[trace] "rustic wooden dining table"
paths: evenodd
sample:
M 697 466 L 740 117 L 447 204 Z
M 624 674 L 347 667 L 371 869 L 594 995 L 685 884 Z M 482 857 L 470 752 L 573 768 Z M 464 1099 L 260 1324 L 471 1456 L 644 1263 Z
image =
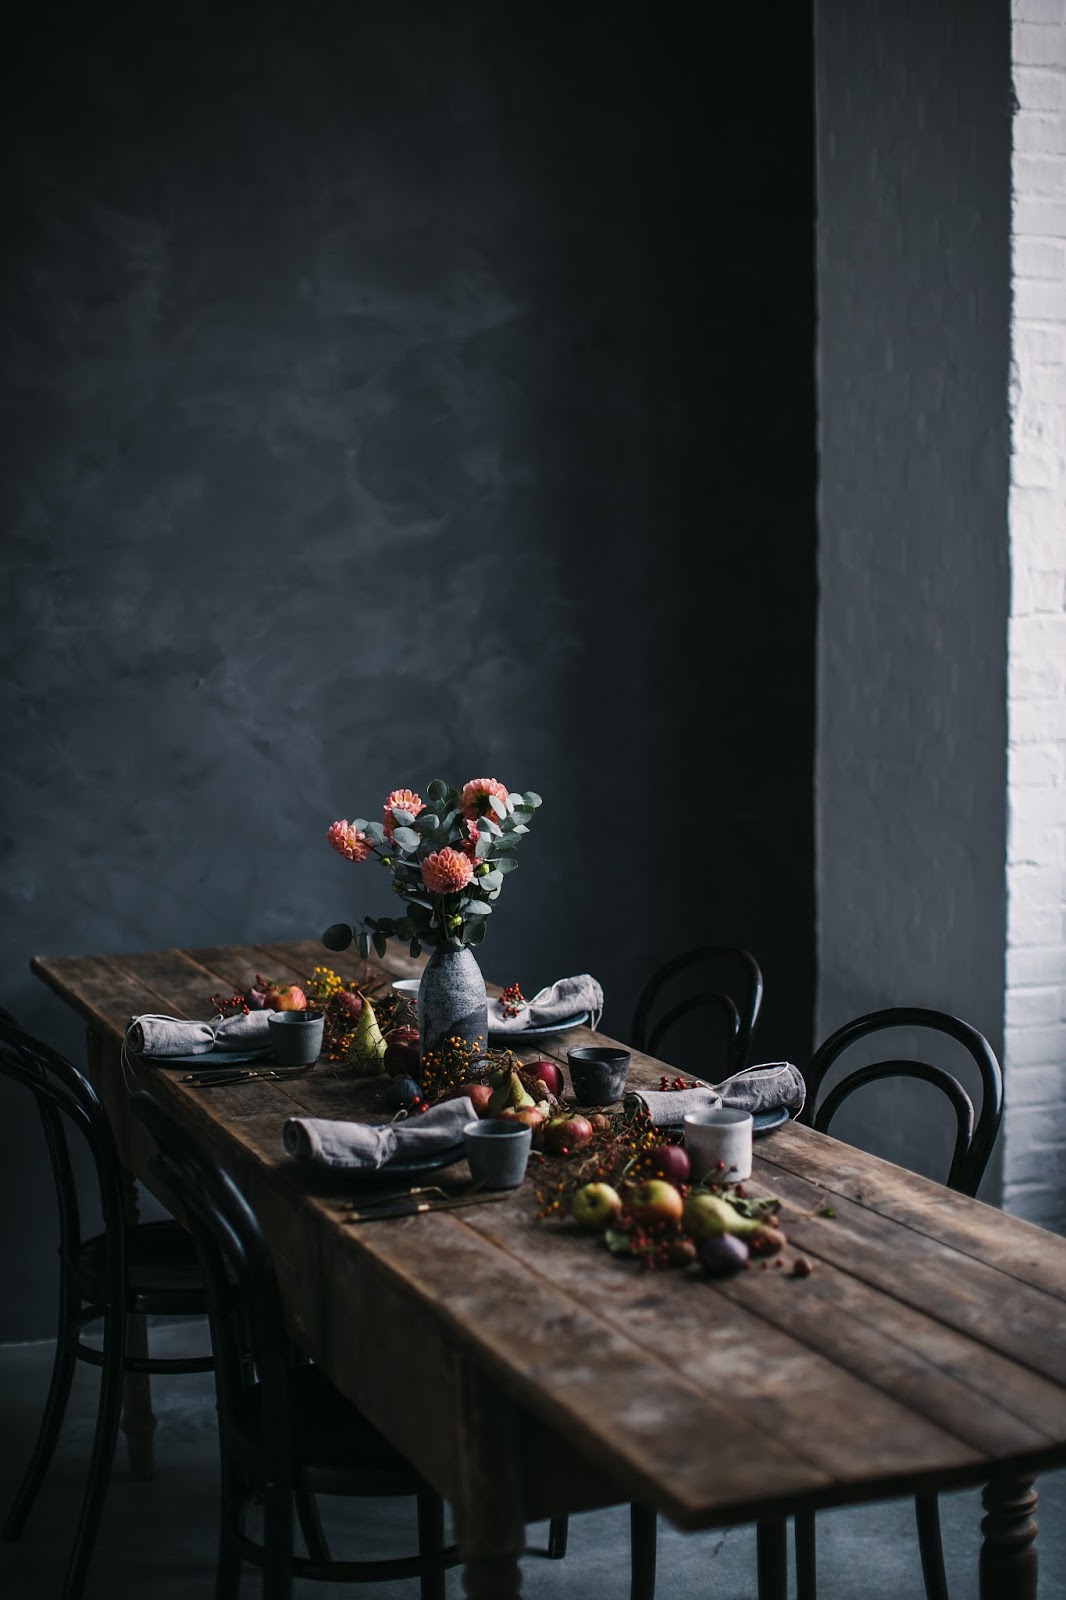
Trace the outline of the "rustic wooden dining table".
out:
M 86 1021 L 90 1066 L 128 1172 L 152 1188 L 150 1140 L 129 1110 L 131 1089 L 147 1086 L 242 1185 L 270 1241 L 292 1337 L 452 1504 L 470 1600 L 516 1600 L 528 1521 L 627 1500 L 652 1507 L 684 1531 L 757 1521 L 761 1600 L 785 1600 L 784 1517 L 794 1511 L 984 1483 L 980 1579 L 982 1600 L 1030 1600 L 1037 1592 L 1034 1476 L 1066 1459 L 1066 1240 L 792 1123 L 758 1141 L 755 1183 L 782 1198 L 784 1231 L 814 1267 L 806 1278 L 770 1268 L 713 1281 L 692 1272 L 648 1272 L 612 1257 L 576 1227 L 538 1220 L 530 1181 L 496 1204 L 352 1226 L 349 1192 L 283 1154 L 282 1125 L 290 1114 L 382 1119 L 381 1088 L 323 1060 L 306 1076 L 197 1089 L 162 1064 L 123 1069 L 119 1052 L 130 1017 L 145 1012 L 204 1017 L 212 993 L 245 987 L 259 973 L 293 982 L 327 961 L 345 978 L 371 985 L 418 970 L 408 957 L 327 956 L 315 941 L 32 960 L 33 971 Z M 152 1418 L 144 1379 L 131 1380 L 125 1425 L 134 1467 L 150 1472 Z M 579 1028 L 543 1039 L 524 1054 L 565 1060 L 567 1048 L 604 1039 Z M 629 1083 L 657 1086 L 663 1064 L 634 1053 Z

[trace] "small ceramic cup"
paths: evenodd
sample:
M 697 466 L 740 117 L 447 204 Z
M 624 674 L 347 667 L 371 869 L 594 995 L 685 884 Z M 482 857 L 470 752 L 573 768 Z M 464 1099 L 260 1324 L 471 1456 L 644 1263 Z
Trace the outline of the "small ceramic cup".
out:
M 590 1106 L 611 1104 L 620 1100 L 624 1091 L 630 1060 L 630 1052 L 614 1047 L 585 1046 L 568 1050 L 568 1065 L 575 1097 L 579 1105 Z
M 324 1026 L 324 1013 L 314 1010 L 273 1012 L 268 1019 L 270 1041 L 276 1061 L 282 1066 L 297 1066 L 313 1064 L 318 1058 L 322 1049 Z
M 698 1182 L 707 1177 L 729 1183 L 745 1181 L 752 1173 L 752 1152 L 753 1118 L 749 1112 L 723 1107 L 714 1107 L 687 1114 L 684 1118 L 684 1145 L 690 1159 L 692 1182 Z
M 392 987 L 394 992 L 401 995 L 411 1003 L 417 1009 L 418 995 L 421 981 L 418 977 L 393 980 Z
M 473 1180 L 490 1189 L 510 1189 L 520 1186 L 525 1174 L 532 1142 L 532 1130 L 526 1125 L 509 1121 L 492 1119 L 472 1122 L 463 1127 L 465 1151 Z

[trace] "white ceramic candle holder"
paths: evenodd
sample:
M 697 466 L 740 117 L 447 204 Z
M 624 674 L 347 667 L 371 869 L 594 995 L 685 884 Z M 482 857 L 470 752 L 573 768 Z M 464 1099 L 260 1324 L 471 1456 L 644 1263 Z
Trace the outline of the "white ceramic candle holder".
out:
M 753 1117 L 749 1112 L 723 1107 L 714 1107 L 687 1114 L 684 1119 L 684 1145 L 690 1159 L 692 1182 L 699 1182 L 705 1179 L 728 1183 L 741 1182 L 750 1177 L 752 1170 Z

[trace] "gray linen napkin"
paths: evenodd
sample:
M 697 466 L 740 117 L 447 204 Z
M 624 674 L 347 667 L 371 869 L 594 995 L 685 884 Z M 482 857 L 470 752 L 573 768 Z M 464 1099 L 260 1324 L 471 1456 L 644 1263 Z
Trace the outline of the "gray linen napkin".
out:
M 371 1125 L 347 1121 L 300 1117 L 288 1118 L 283 1127 L 283 1145 L 289 1155 L 332 1168 L 377 1170 L 394 1156 L 406 1160 L 427 1156 L 462 1142 L 464 1126 L 477 1119 L 470 1098 L 463 1097 L 440 1103 L 422 1114 L 399 1123 Z
M 228 1018 L 217 1018 L 212 1021 L 188 1021 L 163 1015 L 145 1014 L 134 1018 L 126 1035 L 130 1049 L 139 1054 L 151 1057 L 163 1057 L 206 1053 L 212 1050 L 242 1050 L 269 1043 L 269 1017 L 275 1013 L 267 1010 L 251 1010 Z
M 634 1090 L 627 1093 L 624 1099 L 624 1108 L 631 1113 L 641 1108 L 646 1109 L 656 1127 L 680 1127 L 686 1114 L 722 1105 L 755 1113 L 785 1105 L 794 1118 L 802 1109 L 805 1098 L 805 1083 L 799 1070 L 792 1063 L 776 1062 L 753 1066 L 739 1072 L 716 1086 L 702 1084 L 694 1089 L 671 1091 Z
M 489 1027 L 495 1033 L 521 1033 L 538 1026 L 542 1027 L 563 1021 L 579 1012 L 589 1012 L 591 1027 L 596 1028 L 603 1006 L 603 990 L 597 980 L 588 973 L 561 979 L 539 991 L 531 1000 L 521 1005 L 516 1016 L 508 1016 L 503 1012 L 499 999 L 490 1000 L 488 1008 Z

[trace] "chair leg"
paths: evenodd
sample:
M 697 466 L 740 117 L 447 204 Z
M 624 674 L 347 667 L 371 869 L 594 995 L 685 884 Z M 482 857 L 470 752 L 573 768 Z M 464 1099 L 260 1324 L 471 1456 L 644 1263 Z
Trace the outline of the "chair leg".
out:
M 920 1556 L 927 1600 L 948 1600 L 948 1589 L 944 1561 L 940 1525 L 938 1496 L 931 1493 L 916 1495 L 915 1502 Z
M 50 1384 L 36 1442 L 21 1484 L 0 1532 L 4 1541 L 13 1541 L 19 1537 L 51 1463 L 68 1401 L 77 1358 L 70 1340 L 77 1335 L 72 1323 L 73 1308 L 68 1306 L 61 1312 Z
M 795 1517 L 795 1528 L 796 1586 L 797 1600 L 816 1600 L 817 1591 L 816 1540 L 816 1522 L 814 1512 L 798 1512 Z
M 121 1416 L 125 1347 L 125 1309 L 116 1297 L 105 1312 L 103 1335 L 103 1358 L 96 1424 L 85 1492 L 63 1588 L 63 1600 L 80 1600 L 97 1535 L 108 1488 Z
M 757 1552 L 758 1594 L 759 1600 L 787 1600 L 787 1524 L 784 1520 L 760 1521 L 757 1525 Z
M 293 1519 L 293 1500 L 291 1484 L 273 1485 L 264 1496 L 263 1509 L 263 1536 L 264 1558 L 262 1589 L 262 1600 L 291 1600 L 292 1591 Z
M 328 1563 L 331 1559 L 331 1555 L 319 1514 L 317 1499 L 314 1493 L 299 1485 L 294 1487 L 294 1500 L 297 1516 L 309 1558 L 315 1562 Z
M 567 1550 L 569 1521 L 568 1517 L 563 1516 L 552 1518 L 549 1523 L 547 1554 L 548 1558 L 554 1560 L 560 1560 L 565 1557 Z
M 422 1558 L 437 1556 L 444 1550 L 444 1504 L 439 1495 L 432 1491 L 421 1491 L 417 1498 L 418 1530 L 418 1544 L 419 1554 Z M 420 1600 L 445 1600 L 445 1574 L 442 1568 L 422 1574 L 420 1581 Z
M 219 1509 L 220 1524 L 214 1600 L 238 1600 L 241 1578 L 242 1560 L 238 1540 L 242 1524 L 243 1501 L 238 1480 L 223 1460 L 222 1464 Z
M 657 1542 L 657 1515 L 655 1511 L 632 1503 L 630 1509 L 631 1537 L 631 1577 L 630 1600 L 654 1600 L 656 1580 Z

